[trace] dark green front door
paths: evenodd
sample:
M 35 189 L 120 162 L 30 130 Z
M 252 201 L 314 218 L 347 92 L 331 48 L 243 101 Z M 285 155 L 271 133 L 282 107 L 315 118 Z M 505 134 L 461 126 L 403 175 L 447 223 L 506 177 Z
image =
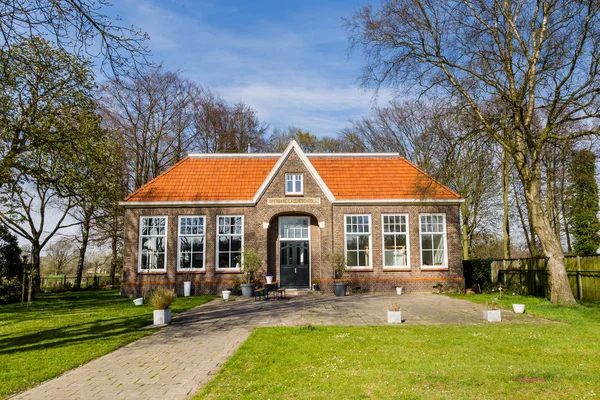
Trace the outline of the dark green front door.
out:
M 309 241 L 280 241 L 280 287 L 302 289 L 310 287 L 309 264 Z

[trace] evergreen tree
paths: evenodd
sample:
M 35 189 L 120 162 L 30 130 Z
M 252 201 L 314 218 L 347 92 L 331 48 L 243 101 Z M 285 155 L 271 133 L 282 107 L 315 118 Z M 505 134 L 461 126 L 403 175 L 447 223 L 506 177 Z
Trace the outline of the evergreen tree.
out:
M 598 186 L 595 177 L 595 163 L 596 159 L 595 155 L 592 151 L 583 149 L 573 152 L 571 165 L 569 169 L 569 173 L 571 182 L 569 204 L 569 217 L 572 228 L 571 232 L 574 239 L 574 253 L 580 255 L 595 254 L 600 246 L 600 222 L 597 217 L 599 209 L 598 196 Z

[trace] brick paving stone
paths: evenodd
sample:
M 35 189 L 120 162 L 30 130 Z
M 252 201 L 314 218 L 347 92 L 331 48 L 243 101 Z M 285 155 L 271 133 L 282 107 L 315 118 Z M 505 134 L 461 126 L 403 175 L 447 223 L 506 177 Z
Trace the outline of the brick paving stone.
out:
M 390 293 L 365 294 L 336 298 L 330 295 L 308 293 L 297 295 L 281 301 L 256 302 L 252 299 L 237 298 L 233 303 L 218 299 L 176 316 L 172 324 L 143 339 L 139 340 L 13 397 L 15 399 L 40 399 L 49 400 L 82 399 L 139 400 L 148 399 L 181 400 L 191 397 L 216 374 L 218 370 L 248 336 L 254 327 L 274 326 L 323 325 L 386 325 L 386 310 L 390 301 L 400 300 L 406 324 L 483 324 L 482 305 L 438 295 L 415 293 L 398 295 Z M 527 314 L 519 315 L 507 310 L 502 313 L 502 324 L 523 323 L 553 323 Z

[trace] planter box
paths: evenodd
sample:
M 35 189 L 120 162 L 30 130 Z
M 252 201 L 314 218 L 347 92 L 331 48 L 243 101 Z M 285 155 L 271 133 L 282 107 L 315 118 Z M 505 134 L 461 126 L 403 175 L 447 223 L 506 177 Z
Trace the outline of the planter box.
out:
M 225 291 L 222 291 L 222 295 L 224 300 L 229 300 L 230 294 L 231 296 L 231 291 L 227 290 L 223 290 Z
M 484 310 L 483 313 L 484 319 L 488 321 L 489 322 L 501 322 L 501 310 Z
M 242 292 L 242 296 L 245 297 L 253 297 L 254 293 L 254 289 L 255 285 L 253 284 L 241 284 Z
M 163 310 L 154 310 L 154 315 L 153 313 L 154 321 L 154 325 L 159 325 L 168 324 L 171 320 L 171 308 L 167 308 Z
M 401 295 L 402 293 L 402 289 L 404 288 L 400 287 L 396 287 L 396 291 L 398 295 Z
M 191 281 L 184 281 L 184 295 L 185 297 L 189 297 L 191 294 Z
M 513 311 L 518 314 L 523 314 L 525 310 L 525 304 L 513 304 Z
M 273 278 L 273 276 L 271 275 L 267 275 L 266 278 L 266 283 L 268 284 L 272 284 Z
M 334 282 L 333 284 L 334 292 L 335 296 L 340 297 L 345 296 L 348 284 L 349 283 L 341 282 Z
M 137 298 L 133 300 L 134 305 L 138 306 L 143 305 L 143 300 L 144 300 L 142 296 L 141 298 Z
M 400 311 L 389 311 L 388 309 L 387 314 L 387 322 L 390 323 L 402 323 L 402 312 Z

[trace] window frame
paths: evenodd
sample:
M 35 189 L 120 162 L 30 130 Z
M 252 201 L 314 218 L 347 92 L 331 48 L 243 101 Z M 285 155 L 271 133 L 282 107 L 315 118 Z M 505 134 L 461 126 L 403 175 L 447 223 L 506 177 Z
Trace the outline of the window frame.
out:
M 382 270 L 411 270 L 410 233 L 410 226 L 409 217 L 408 213 L 383 213 L 381 214 L 382 254 Z M 406 232 L 404 234 L 406 237 L 406 254 L 407 266 L 386 266 L 385 259 L 385 235 L 396 235 L 399 233 L 385 233 L 384 228 L 384 217 L 395 216 L 405 217 L 406 228 Z
M 372 225 L 372 215 L 369 213 L 364 213 L 358 214 L 344 214 L 343 231 L 344 229 L 344 263 L 345 269 L 350 270 L 373 270 L 373 251 L 372 240 L 373 236 Z M 364 233 L 348 233 L 346 223 L 348 217 L 369 216 L 369 252 L 368 256 L 369 266 L 353 266 L 351 267 L 347 265 L 347 236 L 349 235 L 353 236 L 364 235 Z
M 178 221 L 177 250 L 177 272 L 197 272 L 206 270 L 206 215 L 178 215 Z M 181 268 L 181 237 L 203 237 L 203 247 L 202 251 L 203 255 L 203 268 Z M 203 222 L 203 235 L 195 234 L 181 234 L 181 218 L 202 218 Z M 190 253 L 193 255 L 193 251 Z
M 242 268 L 223 268 L 219 268 L 219 236 L 240 236 L 241 240 L 240 255 L 244 254 L 243 253 L 244 247 L 244 241 L 245 231 L 244 227 L 245 223 L 245 216 L 242 214 L 234 214 L 230 215 L 227 214 L 223 215 L 216 215 L 215 238 L 215 272 L 226 272 L 237 273 L 242 272 Z M 223 217 L 231 218 L 236 217 L 241 217 L 241 234 L 237 235 L 232 234 L 224 235 L 219 234 L 219 218 Z
M 138 234 L 138 273 L 163 273 L 167 272 L 167 264 L 168 238 L 168 215 L 140 215 L 139 219 Z M 164 268 L 160 269 L 142 269 L 142 237 L 164 237 L 164 249 L 163 262 Z M 144 218 L 164 218 L 165 222 L 165 231 L 164 235 L 142 235 L 142 229 L 143 225 L 142 222 Z
M 303 173 L 286 173 L 285 176 L 285 195 L 293 195 L 297 196 L 302 195 L 304 194 L 304 190 Z M 299 177 L 300 185 L 300 190 L 299 192 L 295 190 L 296 188 L 296 180 L 293 179 L 293 186 L 292 184 L 293 189 L 292 191 L 288 191 L 288 177 Z
M 446 213 L 419 213 L 419 240 L 420 258 L 421 270 L 448 270 L 448 243 L 447 236 Z M 442 222 L 443 230 L 442 234 L 444 239 L 444 261 L 441 266 L 431 265 L 424 265 L 423 260 L 422 235 L 425 234 L 433 234 L 430 232 L 424 233 L 422 232 L 421 217 L 424 216 L 442 216 Z

